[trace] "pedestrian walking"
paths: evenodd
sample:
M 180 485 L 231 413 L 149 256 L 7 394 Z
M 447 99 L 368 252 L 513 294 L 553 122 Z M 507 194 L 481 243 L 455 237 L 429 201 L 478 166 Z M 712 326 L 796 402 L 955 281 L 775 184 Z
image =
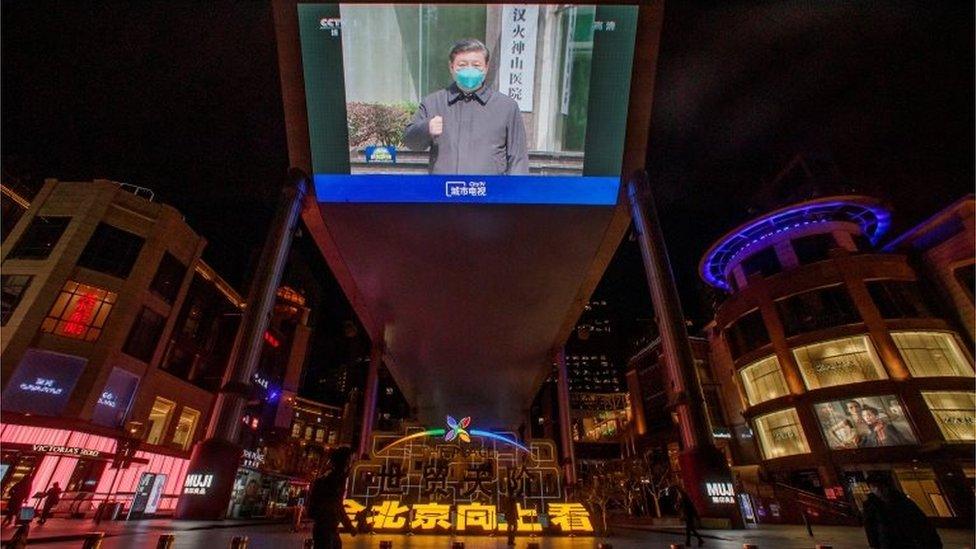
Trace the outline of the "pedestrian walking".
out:
M 314 549 L 341 549 L 341 541 L 338 529 L 340 523 L 345 526 L 352 536 L 356 536 L 356 530 L 353 526 L 343 507 L 343 497 L 352 457 L 352 449 L 344 446 L 334 449 L 330 456 L 331 468 L 327 474 L 318 478 L 312 483 L 308 499 L 308 514 L 313 522 L 312 535 Z
M 42 508 L 42 513 L 38 522 L 40 524 L 44 524 L 50 516 L 52 510 L 60 500 L 62 492 L 58 482 L 55 482 L 44 494 L 44 502 Z
M 674 486 L 677 493 L 677 510 L 685 520 L 685 532 L 686 540 L 685 545 L 691 547 L 691 538 L 693 534 L 697 538 L 699 547 L 704 546 L 704 541 L 698 530 L 698 525 L 700 521 L 700 517 L 690 497 L 681 487 Z
M 883 473 L 871 473 L 866 480 L 870 493 L 863 506 L 864 526 L 869 546 L 875 549 L 940 549 L 944 546 L 938 533 L 921 509 L 904 494 L 895 487 L 890 477 Z
M 510 493 L 505 499 L 505 505 L 504 510 L 507 529 L 507 545 L 511 546 L 515 546 L 515 537 L 517 529 L 518 519 L 517 495 Z
M 29 476 L 26 475 L 11 487 L 8 494 L 8 499 L 7 514 L 3 521 L 4 526 L 12 523 L 16 524 L 25 502 L 28 498 L 30 494 L 31 480 Z

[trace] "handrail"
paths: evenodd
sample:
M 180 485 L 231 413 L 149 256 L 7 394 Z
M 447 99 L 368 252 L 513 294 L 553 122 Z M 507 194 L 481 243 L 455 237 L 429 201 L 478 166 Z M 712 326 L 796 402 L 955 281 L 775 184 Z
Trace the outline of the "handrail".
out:
M 773 482 L 774 489 L 787 491 L 798 497 L 801 503 L 811 505 L 819 509 L 847 517 L 858 518 L 859 516 L 853 505 L 846 501 L 836 500 L 832 500 L 811 492 L 797 488 L 781 482 Z

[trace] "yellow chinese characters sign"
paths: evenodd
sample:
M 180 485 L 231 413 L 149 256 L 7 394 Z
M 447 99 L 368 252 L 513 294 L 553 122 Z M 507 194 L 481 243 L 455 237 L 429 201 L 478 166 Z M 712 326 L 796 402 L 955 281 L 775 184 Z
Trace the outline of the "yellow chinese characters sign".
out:
M 359 521 L 363 521 L 374 530 L 389 531 L 437 532 L 494 533 L 500 528 L 496 505 L 473 502 L 454 506 L 441 503 L 418 503 L 408 506 L 396 500 L 382 500 L 368 507 L 348 498 L 344 503 L 345 512 L 358 527 Z M 548 503 L 547 514 L 541 515 L 538 509 L 517 504 L 516 532 L 528 534 L 584 534 L 594 532 L 589 513 L 581 503 Z

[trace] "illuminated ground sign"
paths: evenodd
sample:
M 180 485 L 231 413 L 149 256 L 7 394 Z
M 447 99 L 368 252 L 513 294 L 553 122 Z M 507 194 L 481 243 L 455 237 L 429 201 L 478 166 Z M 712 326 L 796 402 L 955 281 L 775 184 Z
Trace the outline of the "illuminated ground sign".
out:
M 593 532 L 591 518 L 581 503 L 565 503 L 562 488 L 562 473 L 553 441 L 536 439 L 522 445 L 513 433 L 484 431 L 472 428 L 473 422 L 468 416 L 459 420 L 448 416 L 446 428 L 413 431 L 402 436 L 380 433 L 373 436 L 371 459 L 355 462 L 344 507 L 355 522 L 361 520 L 378 531 L 446 533 L 454 532 L 489 533 L 505 528 L 508 520 L 515 520 L 519 533 L 574 534 Z M 516 500 L 517 518 L 506 517 L 504 511 L 510 496 Z
M 494 504 L 471 503 L 455 505 L 440 503 L 428 503 L 404 504 L 397 500 L 383 500 L 368 507 L 355 500 L 346 499 L 343 506 L 350 519 L 355 523 L 362 517 L 374 531 L 439 533 L 460 532 L 472 534 L 497 532 L 501 523 L 503 529 L 511 517 L 505 517 Z M 554 503 L 547 503 L 546 512 L 540 515 L 538 509 L 517 505 L 516 530 L 520 533 L 586 534 L 594 532 L 589 513 L 581 503 Z
M 496 4 L 439 5 L 298 4 L 297 12 L 300 34 L 311 160 L 317 198 L 324 202 L 554 204 L 614 205 L 617 200 L 622 164 L 638 10 L 636 6 Z M 487 44 L 489 52 L 471 50 L 472 44 Z M 453 47 L 464 42 L 468 49 L 457 52 Z

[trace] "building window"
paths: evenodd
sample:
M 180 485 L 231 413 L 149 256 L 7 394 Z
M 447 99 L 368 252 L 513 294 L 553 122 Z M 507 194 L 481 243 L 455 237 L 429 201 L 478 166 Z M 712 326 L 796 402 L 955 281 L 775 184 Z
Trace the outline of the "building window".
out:
M 179 446 L 184 450 L 188 448 L 192 441 L 195 430 L 200 418 L 200 412 L 189 407 L 184 406 L 182 410 L 174 433 L 173 442 Z
M 869 239 L 861 233 L 853 234 L 852 233 L 851 238 L 858 252 L 869 252 L 873 251 L 874 247 L 871 243 Z
M 165 325 L 165 317 L 147 307 L 143 306 L 129 333 L 123 349 L 125 353 L 147 363 L 151 361 L 153 355 Z
M 148 425 L 146 442 L 150 444 L 161 444 L 167 430 L 172 415 L 175 408 L 175 402 L 158 396 L 156 396 L 148 418 Z
M 62 290 L 41 326 L 41 331 L 65 337 L 94 341 L 99 337 L 105 322 L 117 297 L 116 293 L 68 280 Z
M 953 274 L 956 280 L 964 289 L 971 300 L 974 300 L 974 293 L 976 285 L 976 263 L 969 263 L 971 264 L 961 266 L 954 269 Z
M 887 376 L 872 344 L 867 336 L 854 336 L 798 347 L 793 352 L 807 388 L 813 389 L 880 379 L 885 379 Z
M 901 489 L 913 502 L 917 504 L 926 516 L 933 517 L 955 517 L 947 500 L 942 492 L 933 469 L 926 467 L 918 467 L 916 468 L 895 468 L 894 472 Z
M 144 243 L 144 238 L 140 236 L 104 223 L 99 223 L 77 263 L 79 266 L 87 268 L 123 279 L 128 277 Z
M 755 419 L 755 431 L 758 435 L 760 446 L 765 459 L 771 459 L 810 452 L 808 444 L 795 409 L 791 408 L 760 416 Z
M 770 339 L 761 315 L 758 309 L 742 316 L 730 325 L 725 331 L 726 337 L 733 359 L 736 359 L 744 354 L 768 344 Z
M 821 233 L 800 237 L 792 240 L 791 243 L 798 260 L 799 264 L 803 265 L 828 259 L 830 250 L 838 246 L 833 234 L 829 233 Z
M 892 332 L 891 335 L 911 374 L 915 377 L 936 377 L 951 376 L 972 377 L 974 372 L 969 360 L 965 357 L 952 334 L 943 332 L 909 332 Z
M 764 277 L 773 275 L 782 271 L 782 266 L 776 253 L 774 248 L 770 247 L 750 256 L 741 263 L 741 266 L 744 274 L 747 278 L 754 274 L 760 274 Z
M 156 273 L 150 285 L 150 290 L 171 305 L 178 295 L 184 277 L 186 273 L 187 267 L 171 254 L 167 252 L 164 254 Z
M 749 364 L 742 369 L 740 373 L 747 395 L 750 406 L 789 394 L 789 390 L 777 357 L 773 355 Z
M 32 280 L 33 276 L 25 275 L 3 275 L 0 278 L 0 286 L 2 286 L 2 298 L 0 298 L 0 326 L 6 325 L 30 284 Z
M 301 438 L 302 430 L 304 426 L 304 423 L 299 421 L 294 421 L 292 425 L 291 433 L 291 437 L 296 438 Z
M 787 337 L 811 331 L 860 322 L 861 318 L 853 302 L 844 286 L 838 285 L 801 293 L 776 301 L 777 308 L 782 319 Z
M 923 391 L 922 394 L 944 437 L 948 441 L 976 441 L 976 393 L 970 392 L 927 392 Z
M 912 281 L 884 280 L 876 280 L 866 282 L 867 288 L 875 304 L 884 318 L 923 318 L 933 316 L 925 304 L 920 290 L 916 282 Z
M 60 239 L 71 220 L 71 217 L 37 216 L 31 222 L 13 249 L 7 257 L 9 259 L 32 259 L 37 260 L 46 259 Z
M 830 448 L 835 450 L 900 446 L 917 444 L 917 440 L 906 415 L 901 401 L 894 394 L 877 396 L 846 398 L 839 400 L 815 404 L 815 409 L 825 440 Z

